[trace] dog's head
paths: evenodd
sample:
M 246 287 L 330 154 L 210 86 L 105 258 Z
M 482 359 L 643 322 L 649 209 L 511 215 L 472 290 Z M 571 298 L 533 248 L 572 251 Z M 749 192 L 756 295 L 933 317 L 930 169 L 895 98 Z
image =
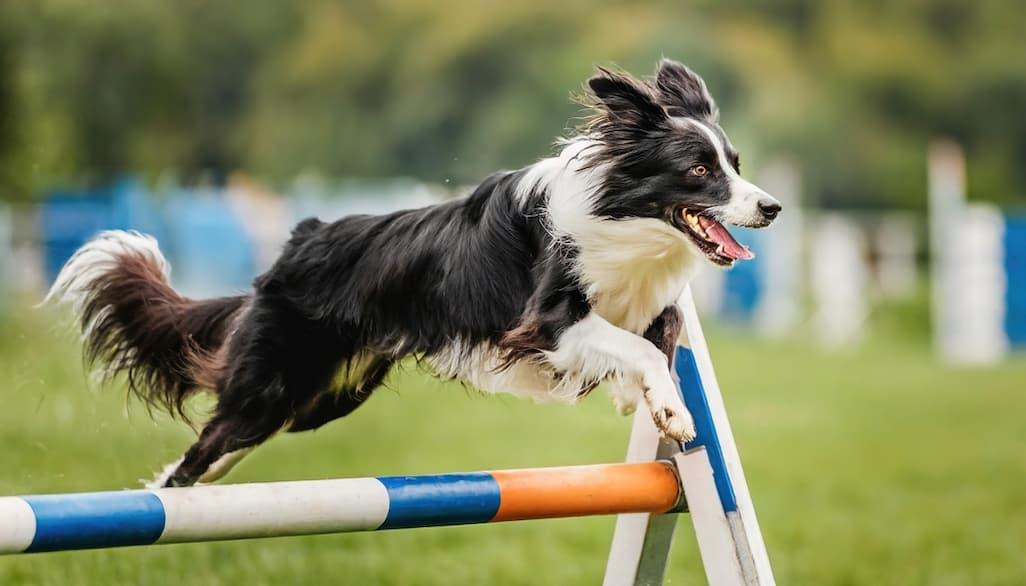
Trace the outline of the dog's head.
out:
M 656 218 L 666 222 L 685 236 L 684 240 L 714 264 L 728 266 L 739 260 L 753 258 L 751 252 L 731 236 L 723 224 L 759 228 L 768 226 L 780 212 L 781 206 L 777 200 L 741 177 L 739 155 L 718 123 L 718 110 L 702 78 L 681 63 L 663 59 L 653 80 L 639 80 L 627 74 L 602 68 L 587 83 L 595 115 L 587 128 L 587 133 L 602 144 L 602 151 L 593 162 L 604 167 L 603 184 L 594 203 L 593 214 L 612 219 Z

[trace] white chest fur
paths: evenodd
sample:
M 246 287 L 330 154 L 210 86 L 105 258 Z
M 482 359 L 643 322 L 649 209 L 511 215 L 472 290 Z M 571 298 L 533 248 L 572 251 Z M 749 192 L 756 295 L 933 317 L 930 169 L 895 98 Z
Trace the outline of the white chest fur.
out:
M 612 324 L 640 335 L 663 309 L 677 300 L 688 282 L 701 264 L 701 260 L 678 231 L 659 219 L 603 220 L 592 218 L 586 237 L 578 237 L 579 252 L 578 272 L 594 311 Z
M 603 181 L 606 170 L 600 165 L 591 165 L 587 154 L 594 144 L 584 140 L 569 144 L 558 157 L 541 161 L 532 168 L 522 182 L 523 192 L 540 185 L 548 191 L 547 220 L 553 236 L 575 247 L 579 252 L 576 270 L 594 310 L 612 324 L 637 334 L 641 334 L 658 314 L 677 299 L 704 259 L 687 237 L 661 219 L 652 218 L 610 219 L 593 216 L 594 198 Z

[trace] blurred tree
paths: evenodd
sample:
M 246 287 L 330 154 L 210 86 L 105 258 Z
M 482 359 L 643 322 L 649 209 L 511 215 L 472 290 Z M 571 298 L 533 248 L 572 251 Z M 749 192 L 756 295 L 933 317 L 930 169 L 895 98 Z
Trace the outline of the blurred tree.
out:
M 17 126 L 15 122 L 16 95 L 15 64 L 13 34 L 7 30 L 9 24 L 0 20 L 0 199 L 4 196 L 11 197 L 10 194 L 18 183 L 16 167 L 14 161 L 19 140 Z
M 477 0 L 390 0 L 377 2 L 249 0 L 244 7 L 224 2 L 127 0 L 105 3 L 38 0 L 0 3 L 0 197 L 23 197 L 60 182 L 102 182 L 125 170 L 153 175 L 169 169 L 192 181 L 215 180 L 238 167 L 280 183 L 307 169 L 335 176 L 407 176 L 469 184 L 495 168 L 519 166 L 547 153 L 552 140 L 579 111 L 567 99 L 597 64 L 613 62 L 644 73 L 663 55 L 685 60 L 703 74 L 720 102 L 727 130 L 744 151 L 746 168 L 783 150 L 803 161 L 810 196 L 831 207 L 924 206 L 924 145 L 938 135 L 952 136 L 967 146 L 972 196 L 1013 205 L 1026 203 L 1026 45 L 1018 1 L 911 0 L 899 3 L 876 0 L 706 0 L 684 6 L 674 2 L 481 2 Z

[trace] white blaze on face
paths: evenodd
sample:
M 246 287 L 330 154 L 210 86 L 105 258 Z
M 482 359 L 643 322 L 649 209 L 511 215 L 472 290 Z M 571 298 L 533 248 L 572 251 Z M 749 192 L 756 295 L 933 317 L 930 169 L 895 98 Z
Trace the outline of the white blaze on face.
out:
M 765 225 L 765 221 L 759 209 L 759 202 L 780 204 L 778 201 L 750 182 L 741 177 L 735 170 L 727 156 L 725 146 L 716 133 L 708 125 L 693 119 L 686 120 L 705 135 L 717 153 L 719 164 L 728 178 L 731 198 L 728 203 L 714 208 L 723 221 L 742 226 L 754 226 Z

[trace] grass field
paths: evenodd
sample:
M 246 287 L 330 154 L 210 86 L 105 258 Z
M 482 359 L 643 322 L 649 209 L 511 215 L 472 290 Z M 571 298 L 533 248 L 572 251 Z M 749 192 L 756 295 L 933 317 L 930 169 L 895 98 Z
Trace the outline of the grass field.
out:
M 721 333 L 710 342 L 778 582 L 787 585 L 1021 585 L 1026 583 L 1026 362 L 1020 360 L 995 369 L 960 369 L 938 366 L 922 345 L 898 339 L 879 340 L 852 354 L 823 354 L 806 342 L 767 343 Z M 464 527 L 51 554 L 0 559 L 0 585 L 13 585 L 418 584 L 599 584 L 614 519 L 592 518 Z M 509 397 L 483 397 L 408 371 L 393 378 L 392 390 L 379 391 L 362 410 L 317 432 L 279 437 L 257 452 L 229 477 L 231 482 L 450 471 L 616 461 L 623 458 L 630 421 L 615 415 L 608 399 L 597 393 L 577 408 L 532 405 Z M 127 403 L 120 389 L 89 389 L 81 369 L 76 341 L 40 312 L 26 310 L 0 324 L 0 495 L 132 487 L 181 453 L 193 436 L 186 426 L 161 417 L 154 423 L 139 404 Z M 704 583 L 689 522 L 682 517 L 668 577 L 671 585 Z

